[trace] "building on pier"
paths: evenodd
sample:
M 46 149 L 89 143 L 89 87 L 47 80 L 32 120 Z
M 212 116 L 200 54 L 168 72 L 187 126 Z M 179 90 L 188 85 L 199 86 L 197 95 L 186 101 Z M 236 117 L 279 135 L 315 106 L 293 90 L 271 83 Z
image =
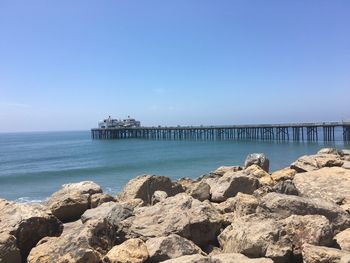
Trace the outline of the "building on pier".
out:
M 140 127 L 141 125 L 140 121 L 137 121 L 129 116 L 125 119 L 114 119 L 109 116 L 108 118 L 101 121 L 99 121 L 98 126 L 101 129 L 120 128 L 133 128 Z

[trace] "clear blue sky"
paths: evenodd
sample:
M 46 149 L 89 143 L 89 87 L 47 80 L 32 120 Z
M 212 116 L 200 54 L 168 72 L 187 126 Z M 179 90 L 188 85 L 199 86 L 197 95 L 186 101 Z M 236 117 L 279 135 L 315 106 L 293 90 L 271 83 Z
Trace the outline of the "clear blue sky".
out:
M 1 0 L 0 5 L 0 131 L 67 130 L 88 129 L 97 125 L 97 121 L 105 116 L 124 117 L 130 115 L 140 120 L 146 125 L 172 125 L 277 123 L 282 122 L 309 121 L 350 120 L 350 1 L 299 0 L 283 1 L 246 1 L 223 0 L 219 1 L 196 0 L 156 1 L 93 1 L 83 0 L 35 1 Z

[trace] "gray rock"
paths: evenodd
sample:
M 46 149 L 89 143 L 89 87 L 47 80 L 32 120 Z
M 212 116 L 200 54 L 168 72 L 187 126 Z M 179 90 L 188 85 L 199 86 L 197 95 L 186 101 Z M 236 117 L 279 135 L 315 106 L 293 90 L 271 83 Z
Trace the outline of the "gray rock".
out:
M 309 244 L 304 244 L 302 253 L 303 257 L 303 262 L 306 263 L 339 263 L 342 257 L 347 256 L 349 256 L 349 253 L 338 249 L 320 246 L 311 245 Z
M 290 168 L 295 170 L 299 173 L 314 171 L 324 167 L 338 167 L 342 166 L 343 162 L 340 157 L 340 156 L 332 154 L 318 154 L 316 155 L 306 155 L 301 157 L 291 164 Z
M 173 196 L 179 193 L 184 191 L 183 187 L 179 184 L 171 182 L 169 178 L 163 176 L 147 175 L 142 175 L 144 176 L 139 176 L 129 181 L 119 196 L 119 201 L 124 201 L 132 199 L 141 199 L 145 205 L 150 205 L 152 201 L 152 197 L 155 191 L 157 190 L 166 192 L 168 196 Z
M 34 206 L 25 204 L 19 204 L 1 199 L 0 200 L 0 233 L 1 239 L 0 250 L 5 252 L 0 254 L 0 262 L 5 260 L 3 257 L 8 257 L 11 255 L 16 260 L 18 256 L 18 250 L 19 250 L 23 261 L 26 258 L 29 252 L 36 244 L 40 239 L 46 236 L 55 236 L 61 234 L 63 227 L 62 223 L 54 216 L 50 212 L 46 207 L 39 205 Z
M 104 203 L 99 206 L 98 207 L 86 210 L 82 216 L 81 217 L 81 221 L 84 223 L 89 220 L 97 219 L 101 218 L 105 218 L 109 215 L 113 208 L 120 205 L 114 202 L 107 202 L 109 203 Z
M 264 155 L 266 154 L 260 153 L 252 153 L 254 154 L 249 154 L 246 158 L 244 166 L 245 166 L 245 168 L 249 167 L 251 165 L 255 164 L 257 165 L 267 172 L 269 172 L 269 159 Z
M 129 236 L 134 237 L 139 237 L 145 240 L 154 237 L 158 237 L 167 236 L 171 234 L 177 234 L 192 241 L 197 245 L 200 246 L 215 242 L 222 225 L 222 218 L 218 211 L 208 202 L 202 202 L 189 196 L 185 192 L 172 197 L 169 197 L 153 206 L 137 208 L 134 210 L 135 216 L 128 218 L 125 223 L 130 224 L 129 232 Z
M 281 181 L 277 183 L 277 184 L 272 187 L 273 191 L 279 193 L 289 195 L 299 195 L 299 191 L 298 190 L 295 186 L 293 182 L 290 180 L 284 180 L 286 181 Z
M 209 200 L 210 198 L 210 186 L 206 183 L 202 181 L 201 181 L 197 183 L 192 184 L 194 185 L 189 189 L 188 194 L 194 198 L 200 200 L 200 201 Z
M 198 254 L 204 254 L 201 249 L 192 242 L 176 234 L 172 234 L 166 237 L 162 237 L 152 238 L 146 241 L 147 249 L 149 253 L 149 257 L 148 262 L 158 262 L 187 255 Z
M 82 182 L 63 185 L 61 189 L 50 196 L 48 200 L 47 204 L 54 215 L 63 222 L 71 222 L 79 219 L 82 214 L 88 209 L 90 208 L 90 198 L 93 194 L 102 193 L 100 186 L 93 182 L 89 181 Z
M 211 200 L 214 202 L 221 202 L 225 201 L 228 197 L 233 197 L 239 192 L 248 194 L 252 194 L 260 185 L 259 181 L 256 177 L 246 175 L 242 170 L 233 174 L 226 174 L 217 180 L 217 182 L 211 185 Z
M 350 170 L 345 169 L 338 167 L 334 167 L 328 168 L 327 167 L 315 171 L 297 174 L 295 176 L 293 181 L 301 196 L 305 197 L 314 198 L 322 198 L 340 205 L 345 204 L 350 201 Z
M 322 199 L 313 199 L 305 198 L 297 196 L 280 194 L 276 193 L 269 193 L 263 197 L 262 197 L 258 208 L 257 209 L 257 213 L 262 213 L 277 217 L 278 218 L 285 218 L 290 216 L 294 214 L 297 215 L 323 215 L 330 221 L 333 226 L 335 230 L 340 231 L 349 227 L 350 227 L 350 215 L 345 211 L 338 206 L 330 202 L 326 201 Z

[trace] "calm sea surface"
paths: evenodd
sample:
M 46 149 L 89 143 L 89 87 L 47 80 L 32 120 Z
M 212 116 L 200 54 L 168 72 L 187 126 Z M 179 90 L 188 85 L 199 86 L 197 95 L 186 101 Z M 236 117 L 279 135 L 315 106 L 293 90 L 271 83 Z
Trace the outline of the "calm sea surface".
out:
M 326 144 L 322 143 L 266 142 L 246 141 L 160 141 L 136 139 L 102 141 L 104 140 L 90 140 L 90 131 L 80 132 L 10 133 L 0 133 L 0 198 L 19 201 L 30 201 L 43 200 L 59 189 L 62 184 L 87 180 L 92 180 L 101 185 L 105 191 L 113 194 L 119 191 L 133 177 L 143 174 L 154 174 L 167 176 L 173 179 L 184 177 L 194 178 L 213 170 L 222 165 L 242 165 L 247 154 L 255 152 L 263 152 L 269 157 L 271 171 L 287 166 L 299 156 L 314 153 Z M 334 144 L 326 145 L 350 149 L 350 145 L 337 140 Z

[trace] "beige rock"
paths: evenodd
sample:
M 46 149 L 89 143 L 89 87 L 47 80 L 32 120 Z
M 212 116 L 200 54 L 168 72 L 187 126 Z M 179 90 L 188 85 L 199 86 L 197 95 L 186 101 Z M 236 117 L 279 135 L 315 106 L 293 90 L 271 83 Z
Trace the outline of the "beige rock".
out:
M 295 170 L 300 173 L 314 171 L 324 167 L 334 167 L 334 166 L 338 167 L 342 166 L 343 162 L 340 157 L 340 156 L 332 154 L 318 154 L 316 155 L 311 155 L 307 156 L 307 155 L 301 157 L 291 164 L 290 168 Z
M 204 254 L 201 249 L 192 242 L 186 239 L 175 234 L 170 235 L 166 237 L 152 238 L 146 241 L 147 249 L 149 253 L 149 257 L 148 262 L 158 262 L 163 261 L 168 259 L 177 258 L 185 255 L 200 254 Z
M 279 218 L 286 218 L 294 214 L 299 215 L 322 215 L 326 217 L 330 222 L 333 226 L 336 231 L 340 231 L 349 227 L 350 227 L 350 215 L 345 211 L 338 206 L 331 202 L 321 199 L 313 198 L 313 199 L 290 195 L 281 194 L 277 193 L 269 193 L 261 198 L 259 205 L 257 209 L 257 213 L 267 214 L 274 217 Z
M 338 155 L 338 152 L 336 148 L 324 148 L 320 149 L 317 153 L 318 154 L 331 154 Z
M 108 194 L 102 193 L 96 193 L 98 194 L 93 194 L 90 199 L 90 208 L 94 208 L 97 207 L 102 204 L 108 202 L 114 202 L 117 200 L 114 197 Z
M 343 256 L 347 256 L 348 253 L 334 248 L 325 247 L 321 246 L 317 246 L 308 244 L 304 244 L 302 249 L 303 261 L 305 263 L 339 263 L 339 262 Z
M 291 244 L 287 236 L 281 234 L 283 229 L 282 223 L 273 219 L 261 217 L 261 216 L 255 214 L 237 218 L 235 219 L 232 224 L 225 229 L 218 237 L 218 240 L 222 248 L 224 253 L 241 253 L 251 257 L 270 257 L 274 260 L 287 258 L 292 255 L 292 249 Z
M 319 170 L 305 173 L 296 174 L 293 181 L 295 186 L 299 191 L 301 196 L 312 198 L 322 198 L 333 202 L 341 205 L 345 199 L 350 200 L 350 170 L 345 169 L 338 167 L 333 167 L 329 168 L 327 167 Z
M 275 183 L 272 179 L 270 175 L 260 167 L 258 165 L 254 164 L 251 165 L 242 171 L 246 174 L 258 178 L 261 185 L 274 185 Z
M 119 201 L 124 201 L 134 199 L 141 199 L 146 206 L 151 204 L 153 193 L 158 190 L 166 192 L 168 196 L 173 196 L 179 193 L 184 191 L 183 187 L 180 184 L 171 182 L 169 178 L 163 176 L 147 175 L 142 175 L 144 176 L 139 176 L 129 181 L 119 196 Z
M 290 195 L 298 195 L 300 194 L 298 190 L 295 186 L 294 183 L 290 180 L 283 180 L 285 181 L 280 181 L 272 187 L 273 192 Z
M 221 202 L 225 201 L 228 197 L 233 197 L 239 192 L 248 194 L 252 194 L 259 186 L 259 181 L 256 177 L 246 175 L 242 170 L 233 174 L 229 173 L 226 174 L 217 180 L 216 184 L 211 185 L 211 200 L 214 202 Z
M 220 166 L 220 167 L 216 169 L 213 173 L 220 175 L 224 175 L 227 172 L 236 172 L 242 170 L 242 167 L 238 166 Z
M 78 221 L 72 223 L 66 224 L 63 232 L 61 236 L 46 238 L 40 242 L 37 246 L 32 249 L 28 257 L 28 263 L 50 263 L 54 262 L 65 263 L 96 263 L 101 261 L 104 254 L 112 248 L 116 238 L 115 227 L 111 225 L 105 220 L 89 220 L 84 224 Z
M 350 228 L 347 229 L 337 234 L 334 238 L 335 240 L 342 250 L 350 251 Z
M 212 263 L 212 262 L 208 257 L 198 254 L 196 255 L 190 255 L 182 256 L 178 258 L 166 260 L 167 261 L 161 261 L 164 263 Z
M 332 242 L 332 230 L 328 220 L 324 217 L 319 215 L 299 216 L 294 215 L 285 219 L 279 220 L 268 218 L 256 214 L 250 215 L 235 219 L 232 224 L 221 233 L 218 238 L 220 244 L 226 253 L 230 252 L 241 253 L 251 257 L 259 257 L 263 256 L 271 258 L 277 262 L 288 262 L 292 256 L 297 257 L 301 257 L 301 247 L 303 243 L 322 244 L 330 245 Z
M 210 256 L 211 262 L 220 263 L 274 263 L 271 259 L 267 258 L 249 258 L 242 254 L 236 253 L 223 253 L 214 255 Z
M 342 168 L 346 169 L 350 169 L 350 161 L 344 161 L 343 166 L 342 164 Z
M 151 204 L 153 205 L 160 202 L 161 201 L 165 200 L 168 196 L 166 192 L 157 190 L 157 191 L 154 192 L 152 198 Z
M 8 263 L 6 262 L 13 263 L 21 263 L 21 256 L 20 251 L 17 247 L 16 243 L 16 239 L 14 236 L 4 233 L 0 233 L 0 263 Z
M 284 169 L 276 171 L 271 174 L 271 176 L 273 180 L 278 182 L 279 181 L 289 180 L 293 180 L 294 177 L 296 173 L 296 170 L 289 168 L 284 168 Z
M 71 222 L 79 219 L 82 214 L 90 207 L 90 198 L 92 194 L 102 193 L 100 186 L 95 183 L 91 181 L 83 181 L 83 182 L 68 184 L 63 185 L 61 189 L 50 196 L 48 200 L 47 204 L 54 215 L 63 222 Z
M 61 234 L 63 227 L 61 222 L 54 216 L 50 212 L 46 207 L 39 205 L 34 206 L 26 204 L 19 204 L 1 199 L 0 200 L 0 251 L 4 251 L 0 255 L 0 262 L 5 260 L 2 258 L 12 256 L 16 259 L 18 255 L 18 249 L 20 252 L 22 259 L 26 258 L 30 251 L 40 239 L 46 236 L 55 236 Z
M 141 239 L 136 238 L 134 239 L 130 239 L 124 242 L 120 245 L 114 246 L 107 254 L 104 258 L 103 261 L 107 263 L 141 263 L 146 261 L 148 257 L 148 253 L 147 248 L 145 244 Z
M 153 206 L 137 208 L 134 210 L 135 216 L 131 217 L 126 220 L 130 225 L 130 236 L 135 237 L 140 237 L 145 240 L 154 237 L 158 237 L 167 236 L 171 234 L 177 234 L 192 241 L 199 246 L 205 245 L 211 242 L 215 242 L 217 236 L 222 225 L 222 218 L 218 211 L 208 202 L 202 202 L 189 196 L 185 192 L 172 197 L 169 197 Z

